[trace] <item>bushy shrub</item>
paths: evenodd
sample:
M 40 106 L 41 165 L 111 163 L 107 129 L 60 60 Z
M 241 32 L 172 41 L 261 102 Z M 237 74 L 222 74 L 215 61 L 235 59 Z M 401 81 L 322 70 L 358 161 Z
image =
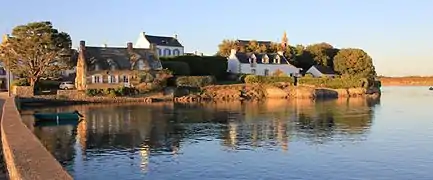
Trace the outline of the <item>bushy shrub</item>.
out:
M 172 75 L 186 76 L 190 75 L 190 68 L 188 64 L 189 63 L 178 61 L 171 61 L 167 60 L 169 61 L 163 61 L 161 62 L 163 67 L 169 70 L 174 74 Z
M 252 83 L 257 83 L 266 84 L 283 82 L 288 83 L 293 83 L 294 81 L 293 77 L 285 76 L 265 76 L 251 75 L 247 75 L 245 78 L 245 83 L 251 84 Z
M 358 78 L 340 78 L 322 77 L 318 78 L 302 77 L 303 78 L 299 78 L 299 84 L 303 84 L 312 85 L 320 87 L 324 87 L 336 89 L 343 88 L 343 89 L 348 88 L 359 88 L 363 87 L 365 88 L 369 86 L 368 82 L 366 79 Z
M 215 78 L 220 80 L 225 78 L 227 71 L 227 60 L 225 57 L 217 56 L 178 56 L 176 57 L 172 57 L 166 58 L 162 57 L 159 59 L 163 62 L 161 63 L 170 62 L 183 62 L 188 64 L 191 76 L 208 76 L 206 75 L 214 76 Z
M 30 84 L 28 80 L 29 79 L 24 78 L 20 78 L 20 79 L 13 80 L 12 85 L 17 86 L 30 86 Z
M 122 96 L 130 96 L 135 95 L 139 92 L 138 91 L 136 88 L 124 87 L 120 87 L 115 89 L 114 88 L 98 89 L 87 89 L 86 91 L 86 95 L 89 96 L 107 96 L 111 97 Z
M 210 85 L 215 84 L 216 80 L 215 77 L 211 76 L 181 76 L 176 78 L 176 84 L 177 86 L 196 87 L 202 87 Z

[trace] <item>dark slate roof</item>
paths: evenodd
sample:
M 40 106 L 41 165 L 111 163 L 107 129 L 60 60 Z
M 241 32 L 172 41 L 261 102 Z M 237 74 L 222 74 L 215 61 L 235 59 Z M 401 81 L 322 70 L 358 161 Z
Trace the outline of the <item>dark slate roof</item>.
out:
M 176 38 L 172 37 L 161 36 L 145 35 L 145 38 L 150 42 L 148 43 L 155 44 L 161 46 L 166 46 L 179 47 L 183 47 L 183 46 Z
M 240 45 L 245 45 L 249 44 L 250 41 L 253 41 L 251 40 L 236 40 L 236 42 Z M 264 44 L 267 46 L 270 46 L 272 42 L 270 41 L 256 41 L 259 45 Z
M 314 65 L 315 68 L 323 74 L 336 74 L 331 68 L 324 66 L 318 65 Z
M 137 63 L 135 63 L 134 68 L 132 68 L 134 56 L 139 60 L 143 60 L 145 65 L 145 69 L 149 69 L 156 70 L 162 68 L 160 60 L 155 55 L 150 49 L 134 48 L 132 52 L 129 52 L 127 48 L 107 47 L 86 47 L 86 51 L 85 55 L 88 68 L 89 72 L 95 70 L 96 63 L 99 67 L 99 70 L 110 70 L 114 67 L 115 70 L 128 70 L 137 69 Z
M 273 59 L 275 59 L 278 55 L 280 58 L 280 63 L 278 64 L 289 64 L 286 58 L 283 56 L 276 53 L 254 53 L 257 59 L 257 64 L 263 64 L 262 59 L 265 56 L 263 55 L 267 55 L 269 59 L 269 63 L 267 64 L 276 64 L 274 63 L 273 63 Z M 250 64 L 249 58 L 254 54 L 252 53 L 247 53 L 237 52 L 236 55 L 237 59 L 242 63 Z

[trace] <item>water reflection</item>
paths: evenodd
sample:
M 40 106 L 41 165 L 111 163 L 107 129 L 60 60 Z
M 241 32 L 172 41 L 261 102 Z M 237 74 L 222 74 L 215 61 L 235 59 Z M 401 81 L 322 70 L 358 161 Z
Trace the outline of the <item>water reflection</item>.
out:
M 89 105 L 42 109 L 37 111 L 57 112 L 78 110 L 86 116 L 85 120 L 76 125 L 69 125 L 45 127 L 33 127 L 34 120 L 31 115 L 33 110 L 22 111 L 23 120 L 36 135 L 47 149 L 74 175 L 78 173 L 99 173 L 107 168 L 129 167 L 132 165 L 138 169 L 132 171 L 139 174 L 148 171 L 149 160 L 152 156 L 165 155 L 173 157 L 183 152 L 183 146 L 205 142 L 218 142 L 226 151 L 236 151 L 260 149 L 288 151 L 290 142 L 299 141 L 305 141 L 315 144 L 321 144 L 331 141 L 361 141 L 367 137 L 373 116 L 372 109 L 380 102 L 376 100 L 356 99 L 341 99 L 328 101 L 314 102 L 307 100 L 270 100 L 265 102 L 245 103 L 215 103 L 196 105 L 166 104 L 139 105 L 135 104 L 125 105 Z

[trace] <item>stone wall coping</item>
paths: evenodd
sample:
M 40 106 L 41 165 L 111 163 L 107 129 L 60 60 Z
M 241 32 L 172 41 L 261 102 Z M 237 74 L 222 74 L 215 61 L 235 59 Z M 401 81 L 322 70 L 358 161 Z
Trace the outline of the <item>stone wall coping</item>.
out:
M 15 99 L 14 97 L 7 99 L 4 105 L 1 126 L 1 138 L 4 157 L 10 179 L 27 180 L 71 180 L 73 179 L 63 168 L 60 164 L 46 149 L 35 135 L 27 128 L 23 122 L 16 106 Z

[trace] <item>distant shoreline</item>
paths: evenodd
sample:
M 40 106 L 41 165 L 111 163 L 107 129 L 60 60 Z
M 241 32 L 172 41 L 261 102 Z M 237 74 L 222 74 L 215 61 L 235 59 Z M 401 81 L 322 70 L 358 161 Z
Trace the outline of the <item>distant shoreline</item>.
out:
M 383 77 L 379 78 L 381 82 L 382 86 L 433 86 L 433 76 L 429 77 L 422 77 L 410 76 L 408 77 Z

